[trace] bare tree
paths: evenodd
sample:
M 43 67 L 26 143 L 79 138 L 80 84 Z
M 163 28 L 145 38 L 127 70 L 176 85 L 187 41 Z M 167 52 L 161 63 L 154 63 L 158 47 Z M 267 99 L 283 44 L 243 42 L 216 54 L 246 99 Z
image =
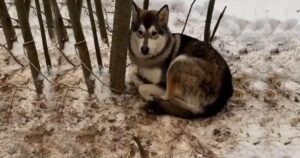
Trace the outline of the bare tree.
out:
M 73 31 L 76 42 L 75 46 L 79 53 L 79 56 L 81 60 L 81 63 L 85 80 L 88 90 L 89 93 L 92 94 L 94 93 L 94 80 L 92 80 L 90 76 L 92 75 L 92 68 L 89 54 L 87 45 L 85 39 L 84 34 L 82 30 L 82 27 L 80 22 L 80 18 L 79 18 L 75 0 L 67 0 L 67 5 L 69 13 Z
M 210 43 L 210 39 L 211 29 L 210 31 L 212 17 L 214 8 L 215 0 L 210 0 L 209 3 L 208 7 L 206 20 L 204 34 L 204 40 L 206 43 Z
M 7 7 L 4 0 L 0 0 L 0 19 L 2 24 L 5 37 L 6 38 L 7 46 L 8 49 L 12 49 L 13 47 L 13 41 L 15 41 L 17 39 L 15 31 L 13 27 L 11 19 L 8 12 Z
M 17 0 L 19 1 L 15 1 L 18 17 L 20 24 L 23 37 L 24 41 L 24 47 L 26 51 L 30 63 L 30 67 L 34 83 L 36 90 L 37 93 L 40 94 L 42 93 L 43 85 L 43 81 L 39 76 L 40 70 L 40 66 L 37 52 L 33 37 L 31 31 L 30 27 L 26 13 L 25 5 L 23 0 Z
M 99 70 L 101 71 L 101 70 L 103 67 L 101 55 L 99 44 L 97 33 L 96 27 L 95 24 L 93 12 L 92 7 L 91 0 L 87 0 L 87 2 L 89 13 L 90 20 L 93 34 L 94 40 L 94 42 L 96 54 Z
M 54 24 L 53 20 L 52 11 L 51 7 L 50 2 L 49 0 L 43 0 L 44 11 L 45 13 L 46 20 L 48 32 L 50 38 L 53 39 L 55 38 L 54 33 L 54 26 L 53 22 Z
M 50 56 L 49 54 L 47 42 L 46 38 L 45 31 L 43 23 L 43 21 L 41 13 L 41 9 L 40 5 L 39 0 L 35 0 L 35 2 L 37 13 L 40 29 L 42 41 L 44 53 L 47 67 L 48 71 L 49 75 L 50 74 L 52 65 L 51 62 Z
M 60 48 L 63 49 L 64 47 L 64 42 L 68 40 L 68 36 L 67 31 L 64 25 L 62 16 L 61 16 L 59 8 L 57 3 L 56 0 L 50 0 L 52 9 L 54 13 L 55 25 L 56 34 L 58 42 Z M 75 7 L 74 9 L 76 9 Z
M 25 0 L 24 4 L 25 2 L 25 8 L 27 20 L 29 17 L 31 4 L 31 0 Z
M 148 10 L 149 6 L 149 0 L 144 0 L 143 7 L 144 10 Z
M 78 14 L 80 19 L 81 16 L 82 8 L 83 1 L 81 0 L 76 0 L 77 8 Z
M 104 16 L 103 13 L 101 0 L 95 0 L 95 5 L 97 17 L 99 25 L 99 27 L 101 38 L 103 42 L 109 45 L 108 36 L 107 37 L 107 32 L 105 24 Z
M 124 91 L 125 87 L 125 81 L 126 65 L 127 51 L 129 39 L 129 30 L 130 20 L 131 14 L 132 0 L 116 0 L 114 21 L 113 30 L 112 44 L 111 53 L 110 63 L 111 81 L 111 89 L 116 92 L 121 93 Z

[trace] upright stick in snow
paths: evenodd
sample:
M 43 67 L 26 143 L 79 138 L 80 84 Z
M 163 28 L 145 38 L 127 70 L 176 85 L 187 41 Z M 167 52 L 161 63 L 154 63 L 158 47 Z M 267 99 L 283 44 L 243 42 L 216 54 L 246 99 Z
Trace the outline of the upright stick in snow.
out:
M 212 42 L 216 33 L 220 23 L 223 17 L 227 7 L 226 5 L 219 17 L 217 22 L 215 26 L 212 34 L 210 40 L 210 44 Z
M 181 34 L 183 34 L 185 30 L 189 17 L 194 4 L 196 1 L 197 0 L 194 0 L 190 6 L 190 7 L 186 20 Z
M 129 29 L 131 14 L 132 0 L 116 0 L 114 21 L 113 30 L 112 44 L 111 51 L 110 66 L 111 78 L 111 89 L 116 92 L 121 93 L 124 91 L 125 87 L 125 81 L 126 65 L 127 51 L 129 40 Z
M 29 17 L 31 4 L 31 0 L 25 0 L 24 4 L 25 2 L 25 8 L 27 20 Z
M 53 39 L 55 38 L 54 33 L 54 24 L 53 20 L 52 11 L 51 7 L 50 2 L 49 0 L 43 0 L 44 11 L 45 13 L 46 20 L 48 32 L 50 38 Z
M 15 40 L 17 39 L 15 31 L 13 27 L 11 19 L 8 12 L 7 7 L 4 0 L 0 0 L 0 18 L 2 25 L 3 29 L 7 44 L 7 48 L 10 49 L 14 48 L 13 47 L 13 41 L 17 41 Z
M 211 34 L 210 30 L 212 17 L 214 8 L 215 0 L 210 0 L 209 3 L 208 7 L 206 20 L 204 34 L 204 42 L 209 43 L 210 43 L 210 32 Z
M 101 38 L 103 42 L 109 45 L 109 43 L 106 29 L 104 17 L 103 13 L 101 0 L 95 0 L 94 3 L 95 1 L 95 5 L 97 17 L 99 25 L 100 32 Z
M 94 80 L 89 76 L 91 76 L 92 68 L 89 54 L 87 45 L 85 39 L 84 34 L 82 30 L 82 26 L 81 25 L 79 17 L 78 19 L 78 14 L 75 0 L 67 0 L 67 5 L 73 30 L 75 39 L 76 40 L 75 49 L 78 50 L 81 63 L 85 80 L 88 90 L 89 93 L 92 94 L 94 93 Z
M 87 0 L 87 2 L 89 13 L 90 20 L 93 34 L 95 48 L 96 54 L 99 70 L 101 71 L 101 70 L 103 67 L 101 55 L 99 44 L 97 33 L 96 27 L 95 24 L 93 12 L 92 7 L 91 0 Z
M 79 17 L 80 19 L 81 15 L 82 9 L 83 0 L 76 0 L 77 9 Z
M 41 34 L 41 35 L 43 46 L 44 53 L 47 67 L 49 75 L 51 72 L 51 68 L 52 66 L 50 57 L 48 49 L 47 41 L 46 38 L 45 31 L 43 23 L 43 19 L 42 18 L 40 5 L 39 0 L 35 0 L 36 9 L 37 11 L 37 15 L 39 23 Z
M 149 6 L 149 0 L 144 0 L 143 7 L 144 10 L 148 10 Z
M 64 44 L 68 39 L 68 35 L 66 29 L 64 25 L 62 16 L 61 16 L 59 8 L 57 3 L 56 0 L 50 0 L 52 9 L 54 13 L 55 19 L 54 17 L 55 21 L 55 26 L 56 32 L 58 43 L 60 48 L 62 49 L 64 48 Z M 73 9 L 77 9 L 75 8 L 77 7 L 73 8 Z
M 24 48 L 26 51 L 30 63 L 30 67 L 36 91 L 38 94 L 42 94 L 43 84 L 43 80 L 39 78 L 40 70 L 40 66 L 37 52 L 33 37 L 31 31 L 29 23 L 27 18 L 24 1 L 22 0 L 16 0 L 15 3 L 17 11 L 18 17 L 20 24 L 23 37 L 24 41 Z

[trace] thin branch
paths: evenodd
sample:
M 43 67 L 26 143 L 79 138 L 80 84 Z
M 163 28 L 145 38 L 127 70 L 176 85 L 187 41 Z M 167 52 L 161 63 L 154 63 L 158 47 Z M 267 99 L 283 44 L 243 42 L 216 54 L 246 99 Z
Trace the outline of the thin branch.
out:
M 19 89 L 17 88 L 16 88 L 13 93 L 13 94 L 11 98 L 9 109 L 7 113 L 8 114 L 6 118 L 7 123 L 8 123 L 10 118 L 11 118 L 11 111 L 13 108 L 13 104 L 14 98 L 16 94 Z
M 27 89 L 33 91 L 34 91 L 36 90 L 29 87 L 25 87 L 21 86 L 11 83 L 7 83 L 7 84 L 1 87 L 0 88 L 1 89 L 5 88 L 9 86 L 11 86 L 15 87 L 19 89 Z
M 148 158 L 148 157 L 142 145 L 139 137 L 138 136 L 134 136 L 133 139 L 137 145 L 139 149 L 141 158 Z
M 36 8 L 36 12 L 38 19 L 39 24 L 41 33 L 42 42 L 44 53 L 46 63 L 48 72 L 50 75 L 52 66 L 51 59 L 51 58 L 49 54 L 48 46 L 46 37 L 45 32 L 45 30 L 42 17 L 40 4 L 39 0 L 35 0 Z
M 183 34 L 185 30 L 189 17 L 193 6 L 196 1 L 197 0 L 194 0 L 190 6 L 190 7 L 186 20 L 181 34 Z
M 210 43 L 213 41 L 215 34 L 216 33 L 220 23 L 223 17 L 226 10 L 227 6 L 225 6 L 222 12 L 219 17 L 217 22 L 214 28 L 212 35 L 210 39 Z
M 20 25 L 13 25 L 13 28 L 20 28 Z M 0 28 L 3 28 L 2 24 L 1 26 L 0 24 Z
M 90 69 L 88 67 L 81 59 L 79 54 L 76 46 L 75 45 L 76 48 L 75 48 L 77 56 L 78 56 L 81 62 L 82 66 L 88 70 L 97 80 L 105 86 L 116 92 L 121 93 L 122 93 L 122 92 L 109 86 L 108 84 L 103 81 Z
M 109 43 L 108 39 L 106 26 L 105 21 L 104 14 L 103 16 L 103 11 L 102 7 L 103 8 L 101 0 L 95 0 L 94 3 L 95 1 L 96 16 L 97 14 L 98 23 L 100 31 L 101 38 L 103 42 L 107 44 L 109 48 Z
M 71 89 L 78 89 L 88 92 L 88 90 L 83 88 L 79 87 L 72 86 L 64 83 L 58 83 L 56 87 L 61 85 Z
M 0 47 L 3 47 L 13 58 L 20 66 L 24 67 L 25 65 L 22 64 L 14 55 L 5 45 L 1 44 L 0 43 Z
M 63 113 L 64 105 L 66 98 L 70 89 L 69 87 L 68 87 L 64 96 L 62 102 L 59 106 L 58 114 L 59 112 L 58 116 L 58 120 L 60 123 L 63 116 Z
M 103 7 L 103 11 L 105 12 L 106 19 L 105 20 L 106 30 L 112 33 L 113 31 L 111 30 L 113 30 L 110 26 L 108 20 L 108 13 L 106 9 L 106 8 Z
M 54 86 L 58 86 L 54 83 L 44 75 L 41 71 L 42 70 L 40 70 L 30 61 L 28 56 L 24 55 L 27 57 L 28 61 L 33 68 L 44 78 L 51 84 Z
M 96 56 L 97 61 L 99 70 L 101 73 L 101 70 L 103 67 L 102 59 L 100 50 L 98 38 L 97 34 L 97 30 L 96 27 L 93 13 L 91 0 L 87 0 L 88 9 L 90 21 L 94 39 L 95 50 Z
M 11 104 L 13 104 L 13 100 L 16 94 L 19 89 L 17 88 L 16 88 L 12 96 L 10 103 L 10 107 L 14 106 Z
M 57 87 L 61 85 L 65 86 L 69 88 L 76 89 L 80 89 L 86 91 L 88 90 L 78 87 L 71 86 L 63 83 L 60 83 L 56 84 L 49 79 L 40 71 L 34 66 L 32 62 L 28 59 L 28 62 L 32 65 L 34 69 L 36 69 L 43 78 L 44 78 L 51 84 L 55 87 Z
M 58 46 L 56 46 L 57 50 L 61 53 L 68 63 L 69 62 L 72 66 L 77 67 L 79 66 L 77 65 L 75 65 L 65 54 Z

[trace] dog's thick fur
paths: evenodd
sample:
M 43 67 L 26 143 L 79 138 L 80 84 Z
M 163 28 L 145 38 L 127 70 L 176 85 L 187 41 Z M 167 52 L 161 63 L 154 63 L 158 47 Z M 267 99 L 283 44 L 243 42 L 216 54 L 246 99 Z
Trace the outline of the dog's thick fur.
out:
M 219 53 L 210 45 L 188 36 L 180 34 L 171 34 L 168 27 L 169 10 L 167 5 L 163 6 L 159 11 L 149 10 L 142 10 L 134 3 L 129 47 L 130 51 L 129 55 L 132 61 L 137 67 L 137 76 L 134 81 L 139 87 L 139 92 L 148 102 L 145 108 L 148 112 L 159 114 L 168 114 L 184 118 L 207 117 L 215 114 L 223 108 L 233 93 L 232 79 L 230 71 L 225 61 Z

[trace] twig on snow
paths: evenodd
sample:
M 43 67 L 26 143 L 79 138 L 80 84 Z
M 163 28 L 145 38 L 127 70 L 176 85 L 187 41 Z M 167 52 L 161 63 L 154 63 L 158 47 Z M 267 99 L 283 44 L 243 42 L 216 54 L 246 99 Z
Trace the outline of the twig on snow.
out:
M 33 91 L 34 91 L 36 90 L 28 87 L 25 87 L 21 86 L 11 83 L 7 83 L 7 84 L 1 87 L 0 88 L 1 89 L 5 88 L 9 86 L 11 86 L 15 87 L 19 89 L 27 89 Z
M 92 75 L 101 83 L 103 83 L 101 84 L 116 92 L 123 93 L 118 90 L 111 87 L 106 83 L 99 78 L 85 63 L 81 60 L 79 55 L 78 52 L 77 48 L 76 47 L 75 45 L 76 54 L 79 58 L 80 62 L 81 61 L 81 65 L 87 69 L 91 74 Z
M 71 88 L 67 88 L 66 92 L 63 98 L 62 102 L 59 106 L 59 108 L 58 113 L 59 111 L 58 118 L 59 121 L 60 123 L 63 115 L 63 109 L 66 98 L 70 89 Z
M 148 157 L 142 145 L 139 137 L 137 136 L 133 136 L 133 139 L 137 145 L 139 149 L 141 158 L 148 158 Z
M 9 109 L 7 113 L 8 114 L 6 118 L 7 123 L 8 123 L 11 116 L 11 111 L 13 107 L 13 101 L 16 94 L 19 89 L 17 87 L 14 91 L 10 102 Z
M 65 54 L 57 45 L 56 47 L 57 49 L 63 56 L 67 61 L 68 62 L 74 67 L 78 67 L 80 65 L 75 65 Z
M 20 66 L 24 67 L 26 66 L 22 64 L 14 55 L 5 45 L 1 44 L 0 43 L 0 47 L 3 47 L 13 58 Z

